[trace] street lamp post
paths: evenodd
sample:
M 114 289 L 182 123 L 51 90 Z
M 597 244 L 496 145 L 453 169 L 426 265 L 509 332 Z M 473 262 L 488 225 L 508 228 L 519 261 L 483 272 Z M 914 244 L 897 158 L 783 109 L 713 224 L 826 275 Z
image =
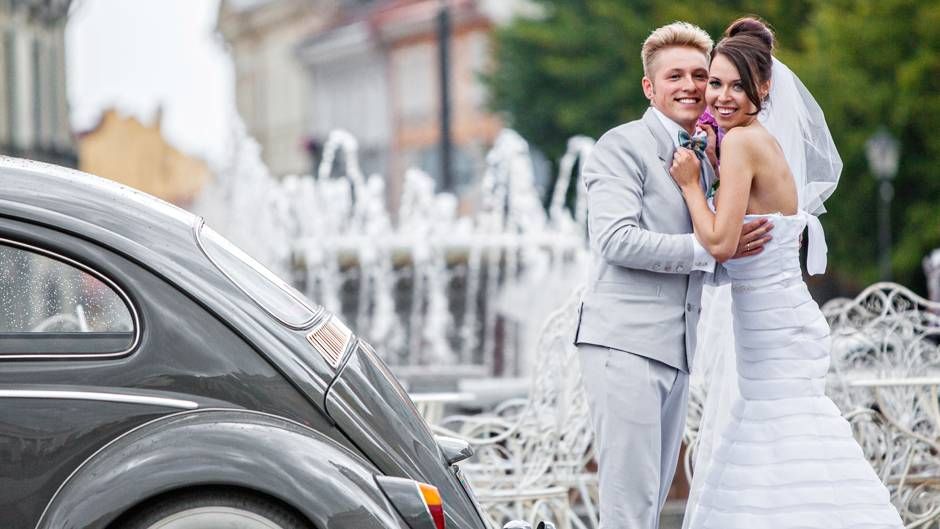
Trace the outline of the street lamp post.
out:
M 936 249 L 931 254 L 924 258 L 923 263 L 924 272 L 927 278 L 927 282 L 928 298 L 932 301 L 940 302 L 940 249 Z
M 897 140 L 882 126 L 866 143 L 866 153 L 870 168 L 879 183 L 879 204 L 878 213 L 879 235 L 879 260 L 881 279 L 887 281 L 892 280 L 890 208 L 893 197 L 893 186 L 892 182 L 897 173 L 899 160 L 899 146 Z
M 440 0 L 437 21 L 438 26 L 437 31 L 439 59 L 440 113 L 440 138 L 441 190 L 447 192 L 455 192 L 455 186 L 452 163 L 453 152 L 451 122 L 451 96 L 450 77 L 451 63 L 450 59 L 451 19 L 448 0 Z

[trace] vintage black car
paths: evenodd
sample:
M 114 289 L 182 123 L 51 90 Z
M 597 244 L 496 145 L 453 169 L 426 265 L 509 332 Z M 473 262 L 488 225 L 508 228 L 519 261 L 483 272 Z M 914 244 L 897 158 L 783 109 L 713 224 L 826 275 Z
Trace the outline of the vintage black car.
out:
M 0 529 L 208 528 L 427 529 L 487 527 L 454 462 L 470 455 L 466 443 L 434 437 L 405 392 L 373 350 L 335 316 L 306 299 L 213 231 L 202 219 L 142 193 L 96 177 L 51 165 L 0 157 Z

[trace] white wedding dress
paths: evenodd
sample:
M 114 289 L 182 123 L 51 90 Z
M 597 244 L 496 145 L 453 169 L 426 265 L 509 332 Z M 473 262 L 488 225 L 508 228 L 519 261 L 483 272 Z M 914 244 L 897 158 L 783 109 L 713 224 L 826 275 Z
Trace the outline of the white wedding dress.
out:
M 799 253 L 799 237 L 805 227 L 809 226 L 809 260 L 816 259 L 824 243 L 821 225 L 816 217 L 802 211 L 795 215 L 773 214 L 773 238 L 757 256 L 728 261 L 724 265 L 731 278 L 733 326 L 739 395 L 734 400 L 730 419 L 717 438 L 709 462 L 695 478 L 701 485 L 685 528 L 700 529 L 902 529 L 902 521 L 889 499 L 889 493 L 865 458 L 840 410 L 824 393 L 830 358 L 829 326 L 803 281 Z M 748 215 L 745 223 L 759 216 Z

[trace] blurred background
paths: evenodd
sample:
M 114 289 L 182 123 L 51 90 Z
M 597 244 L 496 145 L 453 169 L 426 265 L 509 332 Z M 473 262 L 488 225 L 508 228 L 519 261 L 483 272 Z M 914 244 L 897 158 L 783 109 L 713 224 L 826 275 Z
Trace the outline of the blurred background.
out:
M 3 152 L 73 166 L 132 185 L 181 205 L 190 204 L 223 161 L 235 118 L 259 144 L 263 161 L 274 177 L 314 173 L 328 132 L 341 127 L 359 141 L 359 161 L 364 173 L 384 174 L 390 209 L 394 215 L 405 169 L 419 166 L 436 180 L 438 189 L 457 193 L 463 215 L 479 207 L 473 183 L 483 175 L 486 154 L 502 126 L 512 127 L 531 145 L 539 194 L 547 203 L 554 179 L 554 168 L 568 138 L 581 133 L 591 137 L 641 114 L 646 105 L 639 86 L 638 47 L 652 27 L 680 18 L 700 25 L 717 38 L 730 20 L 747 13 L 758 13 L 777 29 L 779 56 L 799 74 L 823 107 L 846 165 L 843 180 L 822 219 L 829 235 L 830 273 L 818 288 L 826 296 L 851 295 L 877 279 L 890 277 L 926 295 L 928 286 L 923 260 L 940 242 L 940 180 L 931 173 L 940 152 L 940 137 L 932 131 L 940 115 L 940 3 L 934 0 L 728 1 L 701 9 L 672 1 L 570 0 L 9 0 L 0 2 L 2 80 L 0 92 L 0 144 Z M 897 164 L 880 173 L 865 154 L 868 140 L 890 136 L 897 142 Z M 887 231 L 879 225 L 879 204 L 890 201 Z
M 639 47 L 652 28 L 681 18 L 702 26 L 717 39 L 731 19 L 757 13 L 777 30 L 779 57 L 794 69 L 822 105 L 846 167 L 823 220 L 829 245 L 829 274 L 810 280 L 818 301 L 853 296 L 875 281 L 893 280 L 928 298 L 940 299 L 940 177 L 933 175 L 940 148 L 940 31 L 940 0 L 727 1 L 702 7 L 670 1 L 554 0 L 2 0 L 0 8 L 0 149 L 4 153 L 75 167 L 142 190 L 203 215 L 222 232 L 318 302 L 344 314 L 377 343 L 386 343 L 391 364 L 483 365 L 487 374 L 525 373 L 527 360 L 512 352 L 531 349 L 543 318 L 579 283 L 585 261 L 583 194 L 576 178 L 577 161 L 603 131 L 640 116 L 648 103 L 641 93 Z
M 0 153 L 73 167 L 145 191 L 196 213 L 315 302 L 340 315 L 378 351 L 409 388 L 430 423 L 440 421 L 444 407 L 480 410 L 511 397 L 529 395 L 534 410 L 543 404 L 571 438 L 575 474 L 590 460 L 588 425 L 571 344 L 578 294 L 588 261 L 585 197 L 576 170 L 602 132 L 640 116 L 648 104 L 641 91 L 640 45 L 652 29 L 675 20 L 695 22 L 718 40 L 729 21 L 756 13 L 776 28 L 779 55 L 800 77 L 821 104 L 846 167 L 822 218 L 829 249 L 828 274 L 809 279 L 818 302 L 852 298 L 877 281 L 894 281 L 920 295 L 940 302 L 940 179 L 934 172 L 940 153 L 940 0 L 729 0 L 710 4 L 653 0 L 0 0 Z M 687 493 L 681 471 L 670 497 L 680 501 Z M 591 496 L 578 480 L 578 497 Z

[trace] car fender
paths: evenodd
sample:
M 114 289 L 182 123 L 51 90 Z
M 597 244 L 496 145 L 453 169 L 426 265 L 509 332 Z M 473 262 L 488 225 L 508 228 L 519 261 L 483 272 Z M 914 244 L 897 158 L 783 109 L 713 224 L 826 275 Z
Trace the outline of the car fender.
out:
M 63 483 L 50 501 L 37 525 L 37 529 L 103 529 L 126 512 L 153 496 L 181 489 L 204 486 L 227 486 L 248 489 L 276 498 L 294 507 L 317 527 L 344 528 L 401 528 L 401 521 L 375 482 L 376 469 L 368 462 L 320 433 L 294 421 L 265 413 L 243 410 L 214 409 L 189 411 L 156 419 L 127 432 L 101 448 L 80 465 Z

